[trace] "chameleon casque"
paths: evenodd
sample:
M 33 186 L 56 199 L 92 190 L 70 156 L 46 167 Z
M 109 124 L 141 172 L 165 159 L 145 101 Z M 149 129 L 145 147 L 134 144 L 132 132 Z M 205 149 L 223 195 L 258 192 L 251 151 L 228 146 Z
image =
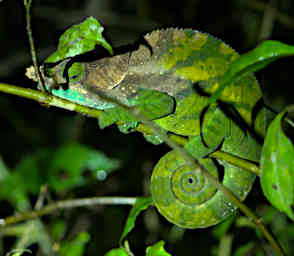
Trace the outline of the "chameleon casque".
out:
M 100 97 L 101 93 L 131 106 L 137 106 L 148 118 L 154 120 L 167 134 L 182 136 L 188 142 L 182 146 L 197 159 L 241 200 L 245 199 L 255 179 L 255 175 L 225 162 L 210 158 L 209 154 L 218 149 L 251 161 L 258 161 L 261 147 L 256 140 L 265 133 L 265 110 L 257 107 L 262 95 L 258 84 L 253 74 L 243 77 L 226 87 L 218 101 L 207 108 L 209 98 L 219 87 L 219 81 L 232 61 L 239 56 L 234 50 L 221 41 L 205 33 L 190 29 L 171 29 L 157 30 L 147 34 L 134 50 L 119 53 L 89 62 L 75 62 L 68 69 L 68 88 L 53 89 L 53 94 L 81 104 L 104 110 L 99 119 L 100 128 L 116 123 L 123 132 L 138 130 L 139 124 L 127 113 L 113 103 L 107 102 Z M 153 171 L 151 179 L 151 192 L 155 205 L 161 214 L 171 222 L 185 228 L 202 228 L 217 224 L 232 214 L 237 209 L 223 194 L 215 189 L 198 170 L 193 170 L 175 151 L 170 151 L 159 160 Z M 64 69 L 70 59 L 66 59 L 50 69 L 46 78 L 47 83 L 61 84 L 66 82 Z M 142 130 L 143 135 L 154 144 L 162 142 L 148 130 Z

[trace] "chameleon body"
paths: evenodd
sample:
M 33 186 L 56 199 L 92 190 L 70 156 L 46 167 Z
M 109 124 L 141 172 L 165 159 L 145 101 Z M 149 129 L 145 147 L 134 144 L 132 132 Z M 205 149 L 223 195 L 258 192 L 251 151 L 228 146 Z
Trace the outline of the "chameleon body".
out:
M 250 190 L 255 178 L 253 174 L 224 162 L 209 158 L 210 153 L 218 149 L 251 161 L 259 160 L 260 146 L 255 139 L 265 132 L 265 114 L 264 109 L 259 109 L 255 107 L 262 96 L 259 86 L 253 75 L 243 77 L 226 88 L 218 102 L 207 107 L 208 99 L 218 88 L 220 79 L 227 69 L 229 64 L 238 57 L 237 53 L 223 42 L 207 34 L 189 29 L 169 29 L 155 31 L 144 36 L 144 43 L 138 45 L 137 49 L 88 63 L 74 63 L 68 72 L 69 76 L 68 89 L 53 90 L 53 94 L 86 105 L 105 110 L 98 121 L 102 128 L 113 123 L 117 123 L 123 132 L 136 130 L 138 123 L 113 103 L 105 102 L 99 95 L 111 96 L 124 103 L 140 107 L 141 111 L 161 127 L 166 133 L 182 136 L 188 141 L 184 146 L 195 158 L 199 159 L 208 170 L 222 181 L 239 199 L 244 200 Z M 151 192 L 155 205 L 161 214 L 173 223 L 185 228 L 200 228 L 217 224 L 232 214 L 236 208 L 223 194 L 215 189 L 201 174 L 200 170 L 193 170 L 176 152 L 172 151 L 161 158 L 154 168 L 151 180 Z M 64 83 L 63 69 L 68 60 L 62 62 L 51 70 L 51 78 L 57 83 Z M 154 135 L 145 129 L 144 134 L 147 139 L 155 144 L 160 142 Z M 223 174 L 217 172 L 223 168 Z

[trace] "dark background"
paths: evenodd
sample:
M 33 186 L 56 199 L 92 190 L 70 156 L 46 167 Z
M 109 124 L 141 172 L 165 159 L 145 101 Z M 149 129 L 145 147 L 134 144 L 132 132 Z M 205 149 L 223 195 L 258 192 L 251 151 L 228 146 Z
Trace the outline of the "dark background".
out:
M 191 28 L 209 33 L 225 41 L 241 54 L 253 48 L 264 39 L 273 39 L 294 45 L 294 4 L 292 0 L 262 1 L 231 0 L 217 1 L 184 0 L 180 1 L 130 0 L 34 0 L 32 8 L 32 28 L 40 63 L 55 50 L 59 36 L 71 25 L 80 22 L 90 15 L 96 18 L 105 26 L 105 36 L 111 40 L 113 47 L 134 42 L 139 36 L 156 28 L 176 27 L 181 28 Z M 152 168 L 156 162 L 168 149 L 164 145 L 156 146 L 146 142 L 140 134 L 122 135 L 115 126 L 102 130 L 98 130 L 97 121 L 91 118 L 86 118 L 71 112 L 51 107 L 47 108 L 35 102 L 0 92 L 0 156 L 10 169 L 25 156 L 45 147 L 55 147 L 67 141 L 74 140 L 100 150 L 123 161 L 122 168 L 105 181 L 92 186 L 75 191 L 71 197 L 79 197 L 103 195 L 139 196 L 149 194 L 148 186 Z M 31 65 L 31 59 L 25 25 L 23 1 L 3 0 L 0 3 L 0 81 L 29 88 L 36 88 L 36 84 L 25 77 L 25 68 Z M 131 245 L 135 253 L 142 255 L 146 244 L 162 239 L 167 240 L 167 248 L 177 255 L 186 255 L 183 253 L 203 252 L 198 255 L 206 255 L 211 247 L 215 246 L 217 242 L 211 235 L 211 229 L 197 230 L 188 230 L 183 234 L 175 229 L 153 210 L 149 210 L 137 222 L 137 227 L 130 236 Z M 99 207 L 95 211 L 86 209 L 76 209 L 71 211 L 69 225 L 74 226 L 78 221 L 83 221 L 84 229 L 92 233 L 92 239 L 87 248 L 87 255 L 102 255 L 109 249 L 117 245 L 129 208 L 119 206 Z M 294 101 L 291 91 L 293 80 L 294 57 L 289 57 L 277 61 L 258 73 L 257 77 L 264 91 L 266 103 L 278 111 Z M 247 202 L 254 209 L 260 204 L 266 203 L 256 182 L 257 187 L 250 195 Z M 242 229 L 234 243 L 235 248 L 254 235 L 252 230 Z M 0 217 L 4 217 L 13 213 L 13 209 L 8 203 L 0 202 Z M 272 9 L 266 5 L 270 2 Z

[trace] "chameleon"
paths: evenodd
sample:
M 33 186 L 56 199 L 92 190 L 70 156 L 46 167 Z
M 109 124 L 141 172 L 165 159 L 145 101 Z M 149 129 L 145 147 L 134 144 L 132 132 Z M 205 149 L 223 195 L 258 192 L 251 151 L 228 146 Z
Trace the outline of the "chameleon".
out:
M 255 175 L 225 162 L 213 158 L 209 155 L 218 150 L 252 161 L 259 161 L 261 147 L 260 138 L 265 134 L 266 116 L 262 103 L 262 93 L 253 74 L 243 76 L 226 87 L 218 101 L 208 106 L 208 99 L 219 87 L 219 82 L 228 68 L 230 63 L 239 57 L 238 53 L 222 41 L 206 33 L 191 29 L 170 28 L 151 31 L 130 47 L 114 49 L 114 56 L 107 55 L 92 61 L 74 61 L 70 58 L 62 61 L 47 71 L 45 80 L 47 84 L 64 85 L 52 90 L 52 94 L 80 104 L 103 110 L 98 121 L 101 128 L 117 123 L 120 130 L 125 133 L 140 130 L 148 141 L 155 144 L 163 142 L 157 136 L 147 129 L 139 129 L 140 123 L 115 103 L 105 100 L 105 95 L 127 105 L 137 107 L 148 119 L 152 120 L 168 135 L 183 138 L 185 142 L 182 146 L 193 156 L 201 162 L 210 173 L 216 177 L 242 201 L 250 191 L 255 179 Z M 159 212 L 169 221 L 183 228 L 204 228 L 220 223 L 236 211 L 236 207 L 202 175 L 199 169 L 193 169 L 173 150 L 163 156 L 154 167 L 151 179 L 151 192 L 154 203 Z

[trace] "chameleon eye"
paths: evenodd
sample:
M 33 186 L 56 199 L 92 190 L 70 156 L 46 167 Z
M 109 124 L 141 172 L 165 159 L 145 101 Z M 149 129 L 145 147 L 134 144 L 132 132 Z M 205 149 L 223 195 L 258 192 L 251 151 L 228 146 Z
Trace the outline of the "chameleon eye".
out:
M 75 83 L 79 82 L 84 78 L 85 70 L 85 65 L 84 63 L 80 63 L 76 62 L 77 63 L 73 63 L 73 65 L 69 68 L 68 73 L 69 75 L 70 83 Z
M 78 77 L 78 75 L 74 75 L 70 78 L 73 79 L 77 79 Z

